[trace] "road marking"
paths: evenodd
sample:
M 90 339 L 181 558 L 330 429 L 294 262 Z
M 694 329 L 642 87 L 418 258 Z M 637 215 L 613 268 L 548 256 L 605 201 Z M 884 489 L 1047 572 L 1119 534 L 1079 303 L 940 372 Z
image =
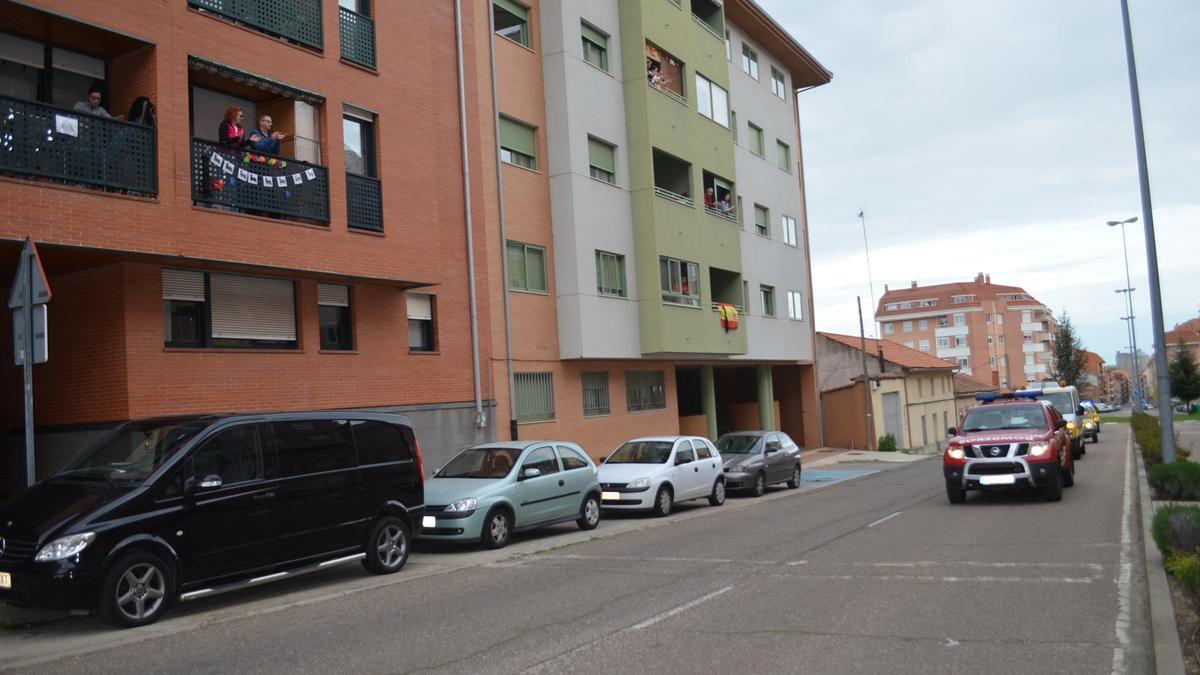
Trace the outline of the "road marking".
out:
M 989 562 L 967 561 L 910 561 L 908 562 L 893 562 L 853 563 L 858 567 L 922 567 L 945 566 L 960 566 L 994 568 L 1085 568 L 1098 572 L 1103 569 L 1103 565 L 1096 563 L 1050 563 L 1028 562 Z
M 746 564 L 778 565 L 781 561 L 767 560 L 742 560 L 731 558 L 707 558 L 619 556 L 586 555 L 574 554 L 538 554 L 530 557 L 540 559 L 592 560 L 605 561 L 663 562 L 699 563 L 712 564 L 727 564 L 731 563 Z
M 905 575 L 861 575 L 839 574 L 820 575 L 815 574 L 796 575 L 773 575 L 781 578 L 830 581 L 881 581 L 953 583 L 1044 583 L 1067 584 L 1090 584 L 1098 579 L 1090 577 L 1065 577 L 1043 576 L 1039 577 L 1025 576 L 1014 577 L 992 576 L 959 576 Z
M 898 511 L 879 519 L 867 525 L 866 527 L 870 528 L 874 527 L 895 517 L 901 514 L 903 511 Z
M 1125 464 L 1125 477 L 1123 489 L 1123 501 L 1121 531 L 1121 541 L 1119 561 L 1119 570 L 1116 580 L 1118 591 L 1118 612 L 1115 623 L 1115 633 L 1117 644 L 1113 650 L 1112 671 L 1113 675 L 1119 675 L 1127 672 L 1126 651 L 1130 644 L 1129 632 L 1131 620 L 1130 601 L 1132 564 L 1130 522 L 1132 503 L 1131 489 L 1132 485 L 1132 435 L 1131 433 L 1124 458 Z
M 959 646 L 959 642 L 947 637 L 944 644 L 945 647 L 952 647 Z
M 808 564 L 808 560 L 799 560 L 797 561 L 791 561 L 784 563 L 788 566 L 796 566 Z
M 621 632 L 629 632 L 641 630 L 701 604 L 721 595 L 733 589 L 733 585 L 729 585 L 688 602 L 673 609 L 662 613 L 628 628 Z

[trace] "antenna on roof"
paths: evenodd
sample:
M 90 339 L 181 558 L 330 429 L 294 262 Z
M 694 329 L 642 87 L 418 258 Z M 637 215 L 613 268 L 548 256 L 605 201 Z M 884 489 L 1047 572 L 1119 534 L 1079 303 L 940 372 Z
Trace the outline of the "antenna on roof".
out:
M 867 267 L 869 286 L 869 290 L 871 295 L 870 299 L 873 306 L 875 306 L 873 284 L 873 279 L 870 262 L 869 253 L 869 246 L 864 211 L 860 209 L 858 216 L 862 225 L 864 240 L 864 247 Z M 876 324 L 873 320 L 873 329 Z

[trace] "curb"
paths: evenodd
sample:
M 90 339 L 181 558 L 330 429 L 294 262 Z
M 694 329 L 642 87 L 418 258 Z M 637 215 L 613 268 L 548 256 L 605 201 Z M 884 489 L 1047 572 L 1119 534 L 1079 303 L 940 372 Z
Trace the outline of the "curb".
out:
M 1141 526 L 1147 584 L 1151 631 L 1155 669 L 1159 673 L 1186 673 L 1170 590 L 1161 553 L 1154 542 L 1151 531 L 1153 514 L 1145 467 L 1140 450 L 1133 441 L 1131 433 L 1129 447 L 1133 450 L 1137 468 Z

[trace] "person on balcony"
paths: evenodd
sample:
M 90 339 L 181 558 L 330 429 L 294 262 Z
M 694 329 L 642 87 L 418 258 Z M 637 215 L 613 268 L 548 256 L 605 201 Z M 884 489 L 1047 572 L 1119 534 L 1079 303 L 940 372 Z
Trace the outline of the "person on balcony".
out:
M 245 129 L 241 126 L 244 120 L 244 113 L 238 106 L 230 106 L 225 113 L 223 121 L 219 124 L 218 139 L 220 144 L 240 148 L 248 147 L 251 143 L 250 139 L 246 138 Z
M 715 197 L 714 189 L 711 186 L 705 189 L 704 203 L 706 208 L 713 209 L 717 209 L 717 201 Z
M 287 135 L 278 131 L 272 132 L 273 121 L 270 115 L 265 114 L 260 116 L 258 128 L 250 135 L 250 147 L 258 152 L 276 155 L 280 155 L 280 143 Z
M 734 215 L 734 208 L 732 203 L 730 194 L 726 193 L 721 199 L 718 204 L 718 210 L 723 214 L 730 215 Z
M 101 104 L 103 94 L 99 85 L 94 84 L 89 88 L 87 100 L 77 102 L 72 109 L 75 111 L 106 118 L 114 118 Z
M 130 122 L 153 128 L 156 128 L 156 117 L 155 108 L 152 102 L 146 96 L 139 96 L 132 104 L 127 118 Z

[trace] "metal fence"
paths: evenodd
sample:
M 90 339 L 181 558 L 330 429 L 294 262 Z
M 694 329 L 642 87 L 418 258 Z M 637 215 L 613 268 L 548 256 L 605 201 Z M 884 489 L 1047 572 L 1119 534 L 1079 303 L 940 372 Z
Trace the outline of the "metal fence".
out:
M 290 217 L 325 223 L 329 222 L 328 172 L 325 167 L 297 160 L 239 149 L 193 138 L 191 144 L 192 198 L 195 203 L 255 214 Z
M 0 172 L 23 177 L 42 177 L 65 183 L 122 190 L 143 195 L 157 195 L 156 133 L 154 128 L 29 101 L 0 96 Z
M 513 373 L 518 422 L 530 421 L 549 420 L 555 417 L 553 382 L 553 374 L 548 372 L 536 373 Z
M 374 69 L 376 66 L 375 26 L 372 18 L 343 7 L 339 7 L 339 33 L 341 52 L 341 56 L 346 59 Z
M 627 371 L 626 378 L 627 411 L 632 412 L 666 408 L 666 401 L 664 375 L 662 371 Z
M 381 183 L 379 179 L 347 173 L 347 207 L 348 227 L 382 233 L 384 226 L 382 212 L 382 204 Z
M 323 34 L 321 0 L 188 0 L 189 6 L 212 12 L 255 28 L 318 49 L 323 49 Z
M 582 372 L 583 415 L 587 416 L 609 415 L 610 411 L 609 379 L 607 370 L 597 372 Z

